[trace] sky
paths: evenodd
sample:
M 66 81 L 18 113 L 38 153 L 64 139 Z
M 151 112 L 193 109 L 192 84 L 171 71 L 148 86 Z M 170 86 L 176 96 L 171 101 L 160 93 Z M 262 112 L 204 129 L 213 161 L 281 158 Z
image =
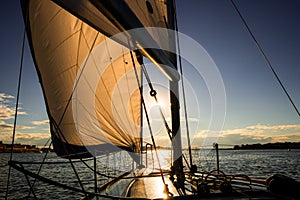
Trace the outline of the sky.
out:
M 179 31 L 196 40 L 207 52 L 213 60 L 217 67 L 223 80 L 226 93 L 226 113 L 223 127 L 220 131 L 218 142 L 224 145 L 277 142 L 300 142 L 300 119 L 271 71 L 267 66 L 242 22 L 229 0 L 194 0 L 184 1 L 177 0 L 177 15 Z M 299 9 L 300 4 L 299 0 L 244 0 L 235 2 L 247 22 L 253 33 L 265 52 L 282 82 L 298 109 L 300 109 L 300 17 Z M 18 0 L 4 2 L 1 7 L 0 18 L 1 31 L 0 44 L 0 140 L 6 143 L 11 143 L 12 130 L 17 90 L 18 75 L 20 65 L 22 40 L 24 27 Z M 27 44 L 25 48 L 24 66 L 20 96 L 19 113 L 16 132 L 16 143 L 33 144 L 43 146 L 50 136 L 47 114 L 40 86 Z M 197 76 L 191 68 L 185 67 L 184 74 L 194 92 L 187 91 L 187 97 L 193 97 L 187 103 L 187 108 L 189 115 L 189 124 L 192 134 L 193 146 L 201 144 L 205 138 L 204 132 L 208 130 L 211 114 L 211 100 L 203 77 Z M 162 140 L 168 136 L 160 134 L 161 128 L 159 124 L 156 129 L 158 133 L 157 137 Z

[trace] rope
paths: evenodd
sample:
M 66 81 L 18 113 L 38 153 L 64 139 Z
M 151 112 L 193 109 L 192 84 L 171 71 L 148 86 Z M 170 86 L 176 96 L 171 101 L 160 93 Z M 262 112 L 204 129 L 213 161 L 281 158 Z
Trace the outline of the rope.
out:
M 272 65 L 270 61 L 263 50 L 261 46 L 255 37 L 251 30 L 246 21 L 240 12 L 238 8 L 234 2 L 235 1 L 231 0 L 231 2 L 234 8 L 238 14 L 245 26 L 247 30 L 251 36 L 254 42 L 260 53 L 265 61 L 267 65 L 271 70 L 273 74 L 276 78 L 276 79 L 280 85 L 284 92 L 287 97 L 292 105 L 294 109 L 300 118 L 300 113 L 290 96 L 287 91 L 280 79 Z
M 18 82 L 17 93 L 16 104 L 14 122 L 13 129 L 13 133 L 11 147 L 10 158 L 9 160 L 11 163 L 12 159 L 13 151 L 15 138 L 16 130 L 16 126 L 18 113 L 18 109 L 20 92 L 22 76 L 23 67 L 24 55 L 24 48 L 25 44 L 26 30 L 28 17 L 26 17 L 26 24 L 24 28 L 22 45 L 21 56 L 20 65 Z M 9 184 L 11 172 L 11 167 L 9 164 L 9 169 L 7 179 L 7 183 L 5 199 L 9 198 L 8 197 Z

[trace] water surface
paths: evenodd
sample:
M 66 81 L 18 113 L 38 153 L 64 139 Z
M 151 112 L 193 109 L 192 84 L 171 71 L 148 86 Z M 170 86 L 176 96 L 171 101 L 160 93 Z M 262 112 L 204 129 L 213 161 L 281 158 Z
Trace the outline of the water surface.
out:
M 260 178 L 267 179 L 271 174 L 279 173 L 293 178 L 300 181 L 300 150 L 294 150 L 290 151 L 286 150 L 220 150 L 220 170 L 227 174 L 244 174 L 254 178 Z M 46 177 L 73 187 L 80 188 L 77 177 L 69 163 L 55 164 L 43 165 L 40 174 Z M 107 157 L 100 158 L 97 163 L 97 171 L 113 176 L 132 168 L 132 161 L 130 157 L 127 153 L 123 152 Z M 35 195 L 40 199 L 80 199 L 83 195 L 71 191 L 55 187 L 39 181 L 36 181 L 34 188 Z M 21 199 L 26 197 L 30 191 L 25 176 L 12 168 L 9 189 L 9 199 Z M 216 158 L 214 150 L 196 150 L 192 152 L 193 156 L 193 162 L 198 166 L 198 170 L 210 171 L 216 169 Z M 93 192 L 94 188 L 93 174 L 82 162 L 75 162 L 73 165 L 77 172 L 86 190 Z M 4 199 L 6 191 L 6 185 L 8 169 L 7 162 L 10 154 L 2 153 L 0 155 L 0 199 Z M 42 161 L 45 154 L 33 153 L 20 153 L 14 155 L 14 160 L 25 161 Z M 163 168 L 168 168 L 170 165 L 170 151 L 166 150 L 160 150 L 159 157 Z M 46 161 L 50 162 L 67 161 L 56 157 L 55 153 L 50 153 Z M 152 155 L 148 153 L 148 168 L 158 168 L 157 162 L 152 163 Z M 25 164 L 25 168 L 35 172 L 39 169 L 40 165 L 35 165 Z M 98 175 L 98 185 L 107 181 L 107 178 Z M 93 160 L 86 161 L 87 165 L 93 168 Z M 34 179 L 28 178 L 33 184 Z M 144 166 L 146 164 L 144 159 Z M 186 157 L 189 156 L 185 153 Z

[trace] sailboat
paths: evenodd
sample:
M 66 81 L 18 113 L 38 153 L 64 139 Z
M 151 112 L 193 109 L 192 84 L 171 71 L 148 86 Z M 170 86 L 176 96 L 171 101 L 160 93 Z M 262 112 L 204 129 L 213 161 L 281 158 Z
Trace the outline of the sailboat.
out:
M 21 2 L 28 41 L 41 85 L 50 123 L 52 145 L 56 154 L 70 164 L 78 187 L 58 182 L 23 167 L 22 162 L 11 160 L 8 165 L 35 179 L 33 184 L 27 177 L 31 195 L 35 197 L 34 186 L 36 179 L 51 185 L 82 194 L 83 199 L 209 199 L 243 199 L 247 198 L 282 199 L 291 199 L 300 197 L 296 190 L 300 183 L 281 175 L 276 175 L 267 180 L 255 180 L 243 175 L 226 175 L 219 169 L 207 172 L 199 171 L 192 160 L 189 136 L 187 134 L 189 159 L 183 155 L 180 122 L 180 100 L 179 89 L 182 82 L 182 58 L 194 63 L 193 59 L 181 54 L 179 40 L 183 36 L 178 33 L 176 14 L 176 6 L 174 0 L 68 0 L 22 0 Z M 146 99 L 150 98 L 159 103 L 159 93 L 152 81 L 145 64 L 145 60 L 150 63 L 152 68 L 158 69 L 168 82 L 168 91 L 171 119 L 170 124 L 160 106 L 159 113 L 163 121 L 165 133 L 169 140 L 172 162 L 169 169 L 162 169 L 155 136 L 151 124 Z M 117 176 L 100 172 L 99 166 L 105 156 L 107 161 L 117 152 L 126 152 L 133 163 L 131 169 Z M 83 163 L 93 176 L 93 188 L 87 188 L 75 166 L 77 162 Z M 149 169 L 148 164 L 144 165 L 143 158 L 147 157 L 149 148 L 153 150 L 152 156 L 157 159 L 157 168 Z M 146 124 L 151 142 L 145 144 L 143 137 L 143 124 Z M 213 83 L 222 88 L 222 82 L 215 78 Z M 209 58 L 201 62 L 214 66 Z M 150 89 L 146 98 L 145 85 Z M 103 183 L 98 181 L 104 177 L 107 182 Z M 43 162 L 40 166 L 46 165 L 51 163 Z M 218 153 L 218 144 L 214 145 Z M 120 162 L 114 158 L 114 162 Z

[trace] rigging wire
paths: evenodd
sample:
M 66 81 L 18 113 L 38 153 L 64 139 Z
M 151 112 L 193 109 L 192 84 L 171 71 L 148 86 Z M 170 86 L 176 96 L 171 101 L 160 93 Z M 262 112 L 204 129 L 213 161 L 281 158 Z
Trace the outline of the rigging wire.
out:
M 144 64 L 141 65 L 141 66 L 149 87 L 150 89 L 150 94 L 154 99 L 157 104 L 159 103 L 159 101 L 157 97 L 157 93 L 152 84 L 150 77 Z M 171 136 L 172 131 L 169 125 L 168 124 L 168 123 L 161 107 L 162 106 L 158 106 L 159 112 L 160 112 L 160 116 L 162 117 L 163 122 L 168 134 L 170 141 L 172 141 L 172 134 Z
M 22 78 L 23 66 L 24 56 L 25 40 L 26 34 L 26 30 L 28 19 L 28 17 L 26 17 L 26 24 L 24 28 L 22 45 L 21 56 L 19 74 L 17 90 L 17 94 L 16 103 L 14 120 L 13 131 L 12 139 L 10 156 L 9 161 L 10 162 L 12 161 L 12 157 L 13 153 L 14 144 L 16 132 L 16 128 L 18 112 L 19 101 L 21 84 Z M 9 184 L 11 172 L 11 167 L 9 164 L 9 167 L 7 179 L 7 183 L 5 199 L 9 198 L 8 197 Z
M 141 100 L 145 113 L 146 119 L 148 124 L 149 130 L 151 136 L 152 144 L 154 148 L 155 153 L 157 160 L 159 168 L 159 169 L 163 183 L 166 187 L 166 184 L 163 173 L 161 166 L 160 160 L 158 154 L 155 141 L 152 130 L 150 123 L 150 121 L 149 117 L 145 103 L 143 96 L 139 79 L 137 72 L 136 66 L 134 61 L 132 52 L 130 49 L 130 53 L 133 64 L 135 74 L 139 89 L 140 90 Z
M 176 10 L 176 3 L 174 3 L 174 8 L 175 12 L 174 14 L 175 24 L 176 36 L 178 48 L 178 54 L 180 72 L 181 80 L 182 91 L 183 99 L 184 112 L 185 116 L 185 121 L 187 136 L 188 147 L 190 164 L 191 167 L 190 166 L 190 170 L 192 166 L 193 165 L 192 158 L 191 146 L 190 137 L 189 127 L 188 120 L 187 107 L 186 102 L 186 98 L 184 82 L 183 75 L 182 61 L 181 57 L 180 44 L 178 32 L 178 26 Z
M 85 191 L 84 187 L 77 171 L 74 165 L 72 160 L 71 160 L 70 156 L 66 157 L 69 159 L 69 162 L 74 172 L 80 186 L 83 191 Z M 54 125 L 56 125 L 55 129 L 59 131 L 58 134 L 61 140 L 62 141 L 63 141 L 62 138 L 65 140 L 66 144 L 70 145 L 69 144 L 68 142 L 62 133 L 60 129 L 57 124 L 56 124 L 54 120 L 52 121 L 54 121 L 53 124 Z M 66 152 L 68 152 L 67 147 L 66 149 L 65 145 L 63 145 L 66 150 Z M 76 154 L 77 156 L 77 151 Z
M 271 70 L 273 74 L 283 90 L 293 107 L 296 112 L 300 118 L 300 113 L 290 96 L 283 84 L 276 72 L 267 56 L 259 43 L 255 37 L 249 26 L 239 10 L 237 6 L 234 2 L 235 1 L 231 0 L 231 2 L 235 10 L 238 14 L 241 19 L 247 30 L 251 36 L 254 42 L 260 53 L 265 61 L 267 65 Z
M 41 163 L 37 172 L 38 176 L 40 174 L 42 167 L 44 163 L 49 152 L 49 150 L 52 144 L 51 137 L 50 137 L 45 144 L 44 147 L 45 148 L 50 141 L 50 144 L 49 144 L 46 152 Z M 31 188 L 33 189 L 35 185 L 37 179 L 35 178 L 32 184 Z M 33 193 L 33 190 L 29 190 L 28 197 L 30 197 L 31 193 L 32 191 Z
M 25 178 L 30 189 L 30 191 L 33 195 L 35 200 L 37 200 L 37 198 L 32 186 L 29 179 L 27 174 L 24 173 Z M 24 168 L 22 164 L 21 163 L 20 166 L 23 170 Z

